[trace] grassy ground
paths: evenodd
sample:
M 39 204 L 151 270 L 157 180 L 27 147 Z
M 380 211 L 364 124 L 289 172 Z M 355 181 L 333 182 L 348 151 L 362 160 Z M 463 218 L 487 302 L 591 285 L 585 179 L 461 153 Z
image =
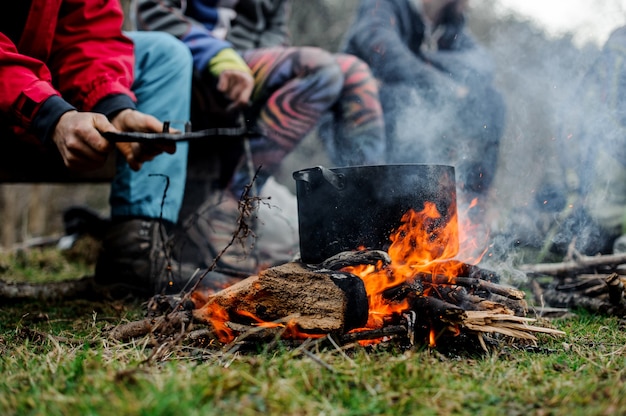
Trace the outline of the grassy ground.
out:
M 589 315 L 583 312 L 546 323 L 567 333 L 559 338 L 542 335 L 535 346 L 503 341 L 499 347 L 487 354 L 445 354 L 434 349 L 407 349 L 393 343 L 383 343 L 373 347 L 347 346 L 340 348 L 314 342 L 297 347 L 284 344 L 258 346 L 252 351 L 226 352 L 215 346 L 200 349 L 182 345 L 164 345 L 158 350 L 148 346 L 146 338 L 123 344 L 108 340 L 102 333 L 113 325 L 142 318 L 144 314 L 141 303 L 76 300 L 43 304 L 31 301 L 1 304 L 0 312 L 0 414 L 94 415 L 242 415 L 265 414 L 296 415 L 350 415 L 403 414 L 446 415 L 450 414 L 513 415 L 609 415 L 626 414 L 626 322 L 621 319 Z M 90 266 L 60 258 L 57 253 L 35 253 L 0 257 L 0 277 L 4 280 L 55 280 L 84 275 Z

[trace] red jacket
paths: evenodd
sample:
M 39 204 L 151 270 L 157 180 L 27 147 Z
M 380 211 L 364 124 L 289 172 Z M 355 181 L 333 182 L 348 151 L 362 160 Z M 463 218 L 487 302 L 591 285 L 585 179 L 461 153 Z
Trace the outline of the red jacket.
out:
M 124 94 L 134 100 L 134 96 L 130 89 L 133 81 L 134 56 L 132 41 L 121 34 L 123 15 L 119 1 L 88 0 L 33 0 L 21 38 L 16 46 L 5 34 L 0 33 L 0 121 L 11 128 L 17 134 L 22 134 L 28 129 L 44 102 L 53 96 L 62 96 L 65 101 L 81 111 L 91 111 L 98 102 L 112 94 Z M 49 102 L 59 102 L 69 107 L 63 100 L 56 99 Z

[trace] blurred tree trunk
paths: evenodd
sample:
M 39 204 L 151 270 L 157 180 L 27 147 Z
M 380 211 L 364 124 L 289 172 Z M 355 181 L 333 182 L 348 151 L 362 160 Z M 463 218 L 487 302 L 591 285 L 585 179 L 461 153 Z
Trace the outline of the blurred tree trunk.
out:
M 16 202 L 16 198 L 17 194 L 14 188 L 9 186 L 0 186 L 0 212 L 2 220 L 1 230 L 2 236 L 0 242 L 3 247 L 8 247 L 15 243 L 17 234 L 16 232 L 17 216 L 17 212 L 18 208 Z

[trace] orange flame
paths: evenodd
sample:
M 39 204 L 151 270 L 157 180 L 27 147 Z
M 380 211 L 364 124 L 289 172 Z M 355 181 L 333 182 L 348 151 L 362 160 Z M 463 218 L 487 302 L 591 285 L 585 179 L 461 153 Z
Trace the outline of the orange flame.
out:
M 204 317 L 210 322 L 214 329 L 216 335 L 221 342 L 226 343 L 232 341 L 234 338 L 234 333 L 226 324 L 229 320 L 228 311 L 216 303 L 212 304 L 208 303 L 202 308 Z
M 237 310 L 236 313 L 241 316 L 249 318 L 254 321 L 253 327 L 254 326 L 265 328 L 285 328 L 282 335 L 282 339 L 297 339 L 320 338 L 326 335 L 324 334 L 314 334 L 301 331 L 296 320 L 289 320 L 286 324 L 281 322 L 268 322 L 261 319 L 248 311 L 242 310 Z
M 436 346 L 436 334 L 434 328 L 431 328 L 429 334 L 429 347 L 431 347 L 431 348 Z
M 485 253 L 485 249 L 476 256 L 472 255 L 479 245 L 468 237 L 473 228 L 469 222 L 459 227 L 456 209 L 452 209 L 447 218 L 441 215 L 434 203 L 427 202 L 421 212 L 410 210 L 403 215 L 400 226 L 390 237 L 391 244 L 388 251 L 392 263 L 383 268 L 381 263 L 376 266 L 364 266 L 348 267 L 343 270 L 361 277 L 364 282 L 369 301 L 369 315 L 366 329 L 377 329 L 383 326 L 385 318 L 395 313 L 403 313 L 408 307 L 408 300 L 394 302 L 382 297 L 385 291 L 402 283 L 411 282 L 420 272 L 446 276 L 452 281 L 458 276 L 461 268 L 468 263 L 477 263 Z M 429 341 L 433 345 L 435 339 L 433 330 Z M 456 257 L 465 258 L 464 262 L 451 260 Z

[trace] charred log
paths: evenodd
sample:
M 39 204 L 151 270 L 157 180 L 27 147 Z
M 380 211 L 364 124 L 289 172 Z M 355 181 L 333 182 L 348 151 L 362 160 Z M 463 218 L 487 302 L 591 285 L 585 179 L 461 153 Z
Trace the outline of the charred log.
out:
M 454 277 L 450 277 L 442 275 L 435 275 L 427 273 L 418 273 L 412 281 L 406 282 L 385 291 L 383 295 L 386 299 L 392 299 L 401 296 L 410 292 L 416 292 L 423 293 L 427 288 L 434 287 L 455 287 L 459 286 L 470 290 L 472 294 L 478 294 L 482 295 L 484 299 L 488 299 L 490 295 L 495 295 L 516 301 L 523 301 L 525 297 L 525 293 L 518 289 L 502 285 L 489 281 L 476 278 L 460 276 Z
M 336 254 L 318 265 L 319 269 L 339 270 L 345 267 L 364 265 L 375 265 L 382 262 L 382 264 L 387 265 L 391 263 L 391 260 L 389 256 L 386 252 L 379 250 L 362 250 L 360 251 L 347 251 Z
M 410 301 L 410 309 L 425 316 L 431 323 L 440 322 L 451 324 L 457 324 L 463 321 L 465 314 L 465 310 L 458 306 L 430 296 L 421 296 L 415 298 Z
M 468 264 L 464 264 L 459 273 L 460 276 L 467 276 L 467 277 L 493 283 L 499 283 L 501 279 L 499 275 L 494 271 L 482 268 L 478 266 Z
M 343 344 L 354 342 L 368 340 L 375 340 L 387 337 L 402 336 L 407 336 L 407 328 L 403 325 L 394 325 L 392 326 L 386 326 L 380 329 L 356 331 L 345 334 L 341 336 L 340 340 Z

